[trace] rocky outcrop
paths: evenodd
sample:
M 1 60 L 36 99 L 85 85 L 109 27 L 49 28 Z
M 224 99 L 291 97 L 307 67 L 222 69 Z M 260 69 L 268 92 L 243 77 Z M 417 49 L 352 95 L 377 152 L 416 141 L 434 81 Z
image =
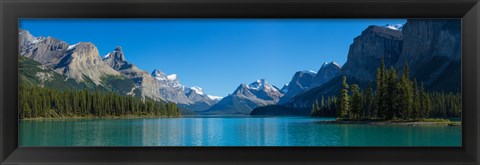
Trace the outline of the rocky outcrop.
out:
M 114 51 L 109 53 L 105 56 L 104 57 L 103 61 L 104 61 L 115 70 L 122 70 L 129 69 L 133 67 L 133 65 L 126 61 L 126 59 L 120 46 L 117 46 L 114 50 Z
M 219 102 L 209 109 L 205 111 L 201 112 L 201 114 L 211 115 L 216 114 L 233 114 L 246 115 L 250 114 L 253 109 L 260 106 L 272 105 L 277 103 L 283 94 L 274 86 L 270 84 L 264 79 L 260 79 L 248 85 L 242 83 L 232 94 L 225 97 Z
M 375 26 L 371 25 L 362 32 L 360 36 L 356 37 L 350 47 L 348 55 L 347 60 L 342 69 L 342 74 L 343 74 L 349 77 L 354 77 L 358 79 L 365 80 L 371 80 L 375 78 L 375 72 L 383 58 L 387 66 L 395 65 L 398 60 L 402 50 L 402 42 L 403 38 L 402 31 L 394 29 L 381 26 Z

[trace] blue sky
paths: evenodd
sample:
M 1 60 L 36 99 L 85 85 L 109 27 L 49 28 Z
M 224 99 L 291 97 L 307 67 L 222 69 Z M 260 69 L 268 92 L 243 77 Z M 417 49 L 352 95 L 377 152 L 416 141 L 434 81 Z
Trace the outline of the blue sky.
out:
M 140 68 L 149 72 L 156 68 L 167 74 L 177 74 L 182 84 L 186 86 L 198 86 L 203 88 L 205 92 L 211 95 L 225 96 L 234 91 L 239 84 L 243 83 L 247 84 L 262 78 L 280 88 L 289 81 L 296 71 L 305 70 L 318 71 L 324 62 L 335 61 L 342 65 L 346 62 L 349 47 L 355 37 L 370 25 L 404 24 L 406 19 L 21 19 L 20 28 L 28 30 L 35 36 L 51 36 L 72 44 L 79 42 L 92 42 L 98 47 L 100 55 L 104 55 L 113 50 L 117 45 L 122 47 L 127 60 Z

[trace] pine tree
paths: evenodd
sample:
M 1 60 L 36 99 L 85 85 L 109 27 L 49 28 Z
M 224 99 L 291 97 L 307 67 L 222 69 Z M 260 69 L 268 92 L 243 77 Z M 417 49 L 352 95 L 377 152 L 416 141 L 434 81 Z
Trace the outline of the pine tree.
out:
M 418 80 L 414 79 L 412 89 L 413 87 L 413 100 L 412 111 L 411 118 L 416 119 L 418 119 L 420 115 L 419 114 L 420 104 L 420 100 L 418 86 L 417 81 Z
M 374 113 L 373 102 L 374 98 L 373 97 L 373 90 L 370 83 L 369 83 L 367 88 L 366 89 L 364 93 L 365 103 L 365 104 L 362 117 L 365 118 L 372 118 Z
M 413 91 L 411 87 L 411 83 L 409 79 L 409 71 L 408 64 L 405 62 L 403 73 L 400 81 L 399 88 L 400 86 L 399 92 L 400 96 L 399 109 L 399 116 L 397 117 L 401 118 L 406 119 L 410 117 L 412 112 L 413 98 Z
M 343 87 L 340 91 L 339 96 L 339 101 L 338 99 L 339 105 L 338 104 L 339 112 L 339 117 L 343 119 L 349 119 L 350 117 L 350 103 L 349 105 L 350 100 L 348 92 L 349 86 L 347 82 L 346 83 L 346 78 L 344 75 L 342 83 Z
M 351 112 L 350 118 L 357 119 L 361 116 L 360 115 L 362 107 L 362 97 L 361 95 L 359 86 L 357 84 L 353 84 L 351 88 L 352 93 Z
M 383 114 L 384 118 L 390 120 L 390 119 L 394 119 L 396 114 L 397 114 L 399 109 L 398 104 L 399 99 L 397 93 L 399 87 L 397 81 L 398 77 L 396 73 L 396 71 L 392 66 L 388 72 L 387 70 L 386 83 L 386 96 L 384 104 L 385 109 Z

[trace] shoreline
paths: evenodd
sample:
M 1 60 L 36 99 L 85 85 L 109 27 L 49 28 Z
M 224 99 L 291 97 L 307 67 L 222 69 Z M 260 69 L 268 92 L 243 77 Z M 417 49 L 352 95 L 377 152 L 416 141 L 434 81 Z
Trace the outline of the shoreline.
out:
M 410 121 L 383 121 L 367 120 L 363 121 L 341 120 L 330 120 L 328 121 L 319 121 L 316 123 L 329 124 L 355 124 L 374 125 L 396 125 L 415 126 L 437 126 L 441 125 L 448 126 L 462 126 L 462 125 L 461 121 L 456 122 L 456 121 Z
M 183 116 L 152 116 L 148 115 L 140 116 L 132 115 L 128 115 L 126 116 L 86 116 L 60 117 L 52 117 L 46 118 L 42 117 L 34 118 L 30 118 L 18 119 L 21 120 L 27 121 L 40 120 L 55 120 L 74 119 L 143 119 L 162 118 L 179 118 Z

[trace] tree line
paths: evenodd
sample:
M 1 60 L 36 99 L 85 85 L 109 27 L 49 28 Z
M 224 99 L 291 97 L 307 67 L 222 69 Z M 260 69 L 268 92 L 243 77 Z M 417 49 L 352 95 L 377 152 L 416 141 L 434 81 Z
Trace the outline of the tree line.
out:
M 69 90 L 61 91 L 53 89 L 40 87 L 32 85 L 21 84 L 19 88 L 19 119 L 32 118 L 75 117 L 97 117 L 120 116 L 134 115 L 137 116 L 157 116 L 176 117 L 181 115 L 175 103 L 165 103 L 147 98 L 143 99 L 137 97 L 120 95 L 116 93 L 108 92 L 90 91 L 85 89 L 83 90 Z
M 397 70 L 393 67 L 386 69 L 383 59 L 376 73 L 376 88 L 374 91 L 370 82 L 365 90 L 361 90 L 357 84 L 348 85 L 346 76 L 343 77 L 342 86 L 337 97 L 328 97 L 326 101 L 323 96 L 312 105 L 312 116 L 317 116 L 336 117 L 347 120 L 368 120 L 372 119 L 385 120 L 399 119 L 402 120 L 413 120 L 422 119 L 430 117 L 461 117 L 461 96 L 459 93 L 427 92 L 422 81 L 419 85 L 415 79 L 409 79 L 409 68 L 406 62 L 403 68 L 403 72 L 401 76 L 397 76 Z

